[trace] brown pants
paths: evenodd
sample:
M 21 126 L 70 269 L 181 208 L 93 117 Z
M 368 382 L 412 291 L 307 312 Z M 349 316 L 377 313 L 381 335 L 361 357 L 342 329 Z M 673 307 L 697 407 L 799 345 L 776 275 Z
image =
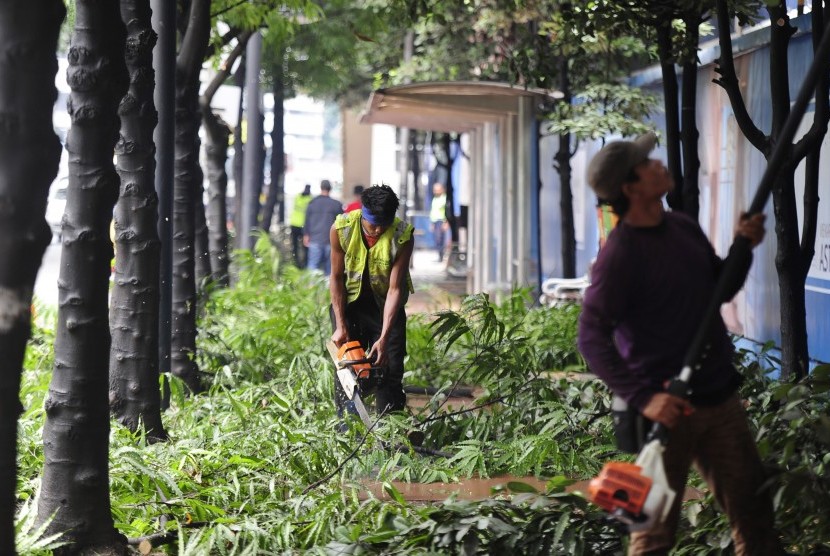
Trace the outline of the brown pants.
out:
M 715 407 L 701 407 L 671 430 L 664 458 L 667 480 L 678 495 L 666 521 L 648 532 L 632 533 L 628 555 L 654 555 L 667 554 L 674 545 L 681 508 L 682 496 L 690 467 L 692 463 L 708 485 L 720 506 L 728 515 L 736 555 L 759 556 L 784 554 L 774 527 L 774 516 L 771 498 L 768 492 L 759 492 L 766 477 L 742 406 L 736 395 Z

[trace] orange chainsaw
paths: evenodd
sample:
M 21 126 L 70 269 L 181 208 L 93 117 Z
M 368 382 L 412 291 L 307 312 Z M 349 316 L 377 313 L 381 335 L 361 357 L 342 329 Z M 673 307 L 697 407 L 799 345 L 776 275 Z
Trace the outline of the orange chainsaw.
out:
M 676 494 L 669 484 L 666 476 L 662 458 L 667 438 L 667 429 L 659 423 L 655 423 L 634 464 L 625 462 L 609 462 L 605 464 L 599 475 L 590 481 L 588 489 L 589 499 L 610 513 L 612 517 L 625 524 L 630 532 L 649 530 L 666 519 L 674 501 Z M 668 393 L 681 397 L 688 397 L 688 380 L 691 375 L 691 368 L 685 367 L 679 376 L 672 380 L 666 388 Z
M 327 343 L 327 348 L 337 368 L 336 375 L 347 397 L 353 404 L 361 420 L 368 428 L 372 428 L 373 424 L 361 396 L 361 391 L 364 390 L 373 377 L 373 372 L 380 369 L 372 366 L 372 359 L 367 358 L 365 351 L 359 341 L 348 341 L 338 348 L 331 340 Z

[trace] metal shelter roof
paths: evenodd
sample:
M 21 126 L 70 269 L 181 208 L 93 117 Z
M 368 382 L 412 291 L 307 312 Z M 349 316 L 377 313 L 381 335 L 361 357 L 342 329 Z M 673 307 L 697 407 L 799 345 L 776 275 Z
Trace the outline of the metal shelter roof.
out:
M 472 131 L 487 123 L 498 123 L 502 117 L 519 114 L 519 99 L 536 96 L 539 100 L 553 100 L 563 97 L 559 91 L 552 92 L 536 89 L 526 89 L 499 82 L 458 81 L 454 82 L 428 82 L 402 85 L 378 90 L 372 93 L 360 120 L 364 124 L 387 124 L 416 129 L 460 133 Z

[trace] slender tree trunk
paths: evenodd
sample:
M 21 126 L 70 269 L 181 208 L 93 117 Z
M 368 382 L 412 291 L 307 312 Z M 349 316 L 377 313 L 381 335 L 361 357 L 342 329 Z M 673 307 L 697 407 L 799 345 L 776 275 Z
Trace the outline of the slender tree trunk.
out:
M 216 92 L 229 76 L 233 64 L 241 56 L 252 33 L 247 31 L 238 37 L 237 44 L 222 64 L 219 71 L 208 85 L 199 100 L 206 139 L 208 190 L 208 203 L 206 215 L 208 230 L 208 245 L 212 272 L 211 281 L 221 288 L 229 285 L 227 214 L 227 188 L 228 178 L 226 170 L 228 143 L 231 132 L 227 124 L 216 115 L 211 108 L 211 102 Z
M 451 241 L 450 248 L 455 249 L 458 244 L 458 225 L 454 210 L 455 186 L 452 177 L 452 168 L 454 160 L 452 153 L 451 145 L 454 140 L 448 132 L 442 135 L 441 141 L 442 149 L 444 149 L 446 154 L 445 173 L 446 177 L 445 190 L 446 197 L 445 214 L 450 228 L 451 236 Z
M 282 73 L 282 64 L 274 71 L 273 95 L 274 99 L 272 141 L 271 168 L 271 181 L 263 211 L 261 222 L 261 227 L 266 233 L 270 230 L 275 207 L 280 203 L 280 215 L 278 215 L 278 223 L 282 224 L 284 220 L 284 182 L 285 166 L 284 143 L 284 83 Z
M 57 63 L 55 55 L 60 25 L 65 15 L 64 3 L 59 0 L 16 1 L 0 2 L 0 43 L 3 54 L 0 58 L 0 146 L 0 196 L 9 206 L 0 222 L 0 352 L 4 356 L 0 360 L 0 554 L 15 554 L 14 519 L 17 503 L 16 494 L 17 478 L 16 454 L 17 444 L 17 420 L 23 408 L 19 400 L 19 390 L 26 343 L 30 337 L 32 293 L 43 253 L 53 237 L 44 217 L 49 187 L 58 170 L 61 146 L 54 132 L 51 117 L 56 91 L 54 83 Z
M 244 186 L 244 151 L 245 147 L 243 139 L 242 128 L 244 120 L 244 113 L 243 109 L 245 90 L 245 68 L 247 63 L 245 54 L 242 53 L 240 63 L 234 76 L 234 81 L 240 92 L 237 121 L 233 131 L 234 147 L 233 171 L 235 188 L 234 205 L 234 231 L 237 237 L 237 243 L 241 227 L 243 190 Z
M 158 232 L 158 199 L 155 188 L 155 167 L 153 135 L 157 117 L 153 99 L 154 83 L 152 64 L 152 53 L 157 37 L 151 26 L 151 12 L 149 0 L 121 0 L 121 16 L 127 27 L 126 63 L 130 78 L 130 89 L 120 104 L 121 138 L 116 146 L 117 170 L 121 179 L 121 189 L 115 211 L 116 253 L 115 277 L 111 296 L 110 311 L 112 342 L 110 361 L 110 411 L 119 422 L 134 433 L 142 423 L 150 439 L 161 440 L 168 438 L 161 419 L 158 356 L 159 334 L 159 289 L 160 243 Z
M 699 190 L 698 177 L 700 165 L 698 147 L 699 134 L 696 121 L 697 79 L 698 66 L 695 58 L 683 64 L 681 123 L 681 134 L 683 169 L 682 197 L 681 206 L 683 211 L 697 221 L 699 214 Z M 699 17 L 694 13 L 686 17 L 687 41 L 691 44 L 698 45 Z
M 185 382 L 194 394 L 204 389 L 195 359 L 196 345 L 196 314 L 195 247 L 194 243 L 196 222 L 195 215 L 195 197 L 202 188 L 198 157 L 199 153 L 198 129 L 199 125 L 199 71 L 207 49 L 210 27 L 210 0 L 192 0 L 187 28 L 177 59 L 176 106 L 175 169 L 173 213 L 174 244 L 173 277 L 173 306 L 171 356 L 171 369 L 173 374 Z
M 804 280 L 800 264 L 800 243 L 795 196 L 794 179 L 795 162 L 792 153 L 785 158 L 791 162 L 780 171 L 772 193 L 777 245 L 775 263 L 779 280 L 779 292 L 781 319 L 782 353 L 781 358 L 783 379 L 806 376 L 810 353 L 807 348 L 806 315 Z M 773 109 L 771 137 L 778 137 L 790 112 L 788 49 L 790 40 L 795 30 L 789 23 L 785 6 L 768 8 L 771 22 L 785 22 L 785 24 L 772 24 L 770 34 L 770 84 Z
M 108 292 L 112 247 L 109 230 L 118 190 L 119 179 L 112 162 L 114 147 L 119 136 L 118 104 L 126 93 L 128 81 L 124 57 L 125 28 L 121 20 L 118 3 L 93 0 L 77 0 L 75 27 L 68 56 L 67 80 L 72 90 L 68 104 L 72 124 L 68 134 L 69 176 L 66 209 L 62 227 L 63 247 L 60 266 L 58 320 L 54 347 L 55 361 L 53 374 L 45 404 L 46 418 L 43 432 L 45 461 L 39 505 L 39 522 L 51 520 L 48 533 L 65 532 L 65 539 L 74 543 L 67 553 L 85 549 L 107 551 L 118 550 L 126 542 L 115 530 L 110 511 L 108 457 L 110 423 L 108 402 L 110 337 L 108 318 Z
M 418 147 L 423 139 L 423 134 L 417 131 L 412 133 L 410 155 L 411 153 L 410 166 L 414 178 L 413 189 L 413 206 L 416 210 L 420 210 L 423 205 L 423 197 L 420 188 L 420 181 L 421 167 Z
M 562 132 L 559 136 L 559 147 L 555 159 L 555 166 L 558 171 L 560 179 L 560 208 L 562 244 L 561 249 L 564 278 L 574 278 L 576 274 L 576 247 L 573 205 L 572 182 L 571 184 L 572 171 L 570 161 L 572 156 L 571 151 L 571 134 Z M 568 63 L 567 57 L 561 56 L 560 61 L 560 87 L 563 94 L 562 102 L 570 104 L 572 100 L 571 96 Z
M 778 181 L 773 190 L 773 204 L 775 213 L 777 246 L 775 262 L 778 276 L 782 343 L 781 348 L 782 379 L 803 377 L 807 374 L 809 362 L 809 352 L 807 342 L 805 292 L 805 275 L 800 264 L 800 256 L 793 172 L 790 168 L 779 174 Z
M 197 291 L 202 295 L 212 275 L 209 245 L 209 233 L 206 216 L 206 208 L 204 202 L 204 173 L 197 163 L 197 179 L 194 185 L 194 205 L 195 229 L 194 234 L 195 256 L 195 271 Z M 201 141 L 197 147 L 201 150 Z
M 246 150 L 244 158 L 244 180 L 242 190 L 242 204 L 241 227 L 237 236 L 237 247 L 241 249 L 253 250 L 258 217 L 260 212 L 260 196 L 263 186 L 264 162 L 264 145 L 261 91 L 259 84 L 259 76 L 261 68 L 262 37 L 258 31 L 249 39 L 246 49 L 246 109 L 247 131 Z
M 826 75 L 818 81 L 813 125 L 795 146 L 790 145 L 785 164 L 780 170 L 772 191 L 777 247 L 775 263 L 779 281 L 782 379 L 799 378 L 806 374 L 809 364 L 804 283 L 814 252 L 816 210 L 818 201 L 817 178 L 817 155 L 828 126 L 828 85 L 830 81 Z M 770 23 L 769 66 L 772 113 L 771 131 L 768 136 L 752 122 L 741 93 L 734 67 L 731 40 L 728 30 L 728 3 L 724 0 L 718 0 L 717 6 L 720 35 L 721 56 L 718 71 L 722 76 L 715 81 L 726 90 L 742 133 L 767 159 L 771 154 L 773 145 L 790 113 L 788 51 L 790 40 L 795 31 L 788 19 L 785 2 L 767 7 Z M 794 182 L 794 169 L 803 156 L 807 156 L 804 208 L 804 228 L 799 238 Z M 813 33 L 821 34 L 824 19 L 830 11 L 826 6 L 812 13 Z M 817 47 L 819 36 L 813 36 L 813 47 Z
M 676 185 L 675 190 L 666 197 L 670 207 L 676 210 L 682 210 L 683 169 L 681 160 L 680 133 L 680 117 L 678 107 L 678 86 L 675 68 L 675 61 L 672 53 L 671 22 L 658 24 L 656 28 L 658 52 L 662 71 L 666 128 L 667 167 Z
M 174 178 L 175 87 L 176 33 L 174 24 L 176 17 L 176 5 L 168 0 L 151 0 L 153 26 L 159 34 L 153 57 L 155 75 L 154 104 L 159 116 L 153 137 L 155 145 L 155 183 L 158 200 L 158 233 L 161 244 L 160 250 L 159 309 L 159 370 L 163 377 L 162 388 L 162 409 L 169 409 L 170 399 L 169 381 L 172 326 L 172 271 L 173 249 L 172 211 Z
M 227 184 L 228 178 L 225 168 L 227 159 L 228 141 L 231 131 L 212 111 L 208 105 L 202 109 L 203 119 L 203 126 L 206 135 L 207 169 L 207 175 L 209 183 L 208 194 L 208 204 L 206 216 L 209 234 L 209 248 L 213 282 L 220 287 L 228 287 L 228 249 L 227 218 Z

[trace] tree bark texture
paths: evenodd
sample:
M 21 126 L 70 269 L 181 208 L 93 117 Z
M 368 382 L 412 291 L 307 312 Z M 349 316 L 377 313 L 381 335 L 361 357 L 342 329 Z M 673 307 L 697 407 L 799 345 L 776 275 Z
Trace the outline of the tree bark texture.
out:
M 121 187 L 114 217 L 116 256 L 115 272 L 110 305 L 110 326 L 112 341 L 110 357 L 109 398 L 111 412 L 120 423 L 135 433 L 142 423 L 149 438 L 159 440 L 168 438 L 162 423 L 158 357 L 159 333 L 160 240 L 158 233 L 158 198 L 155 188 L 155 151 L 153 137 L 157 116 L 153 98 L 155 80 L 152 64 L 153 49 L 157 38 L 151 24 L 150 0 L 121 0 L 121 17 L 127 28 L 126 61 L 130 81 L 129 90 L 120 105 L 121 136 L 116 146 L 117 170 L 121 179 Z
M 781 354 L 782 378 L 806 376 L 809 362 L 809 353 L 807 341 L 804 278 L 800 263 L 800 243 L 794 184 L 794 172 L 797 162 L 792 153 L 786 158 L 789 162 L 780 172 L 772 193 L 777 245 L 775 263 L 779 280 L 779 295 L 781 316 L 782 356 Z M 771 22 L 770 41 L 770 88 L 773 107 L 771 137 L 778 137 L 790 112 L 788 49 L 791 38 L 795 30 L 789 23 L 784 5 L 768 9 Z
M 228 126 L 215 115 L 208 105 L 207 109 L 203 106 L 202 114 L 206 140 L 208 191 L 208 203 L 206 216 L 209 236 L 209 250 L 211 262 L 212 280 L 217 286 L 228 287 L 228 237 L 226 224 L 227 220 L 227 186 L 228 178 L 225 166 L 227 159 L 228 142 L 231 132 Z
M 211 281 L 220 287 L 227 287 L 229 283 L 229 267 L 227 221 L 227 190 L 228 176 L 226 170 L 228 143 L 231 131 L 228 125 L 217 116 L 211 108 L 211 102 L 216 92 L 229 76 L 232 66 L 244 51 L 246 44 L 252 33 L 246 32 L 240 35 L 236 45 L 205 90 L 199 100 L 206 139 L 208 190 L 208 205 L 206 211 L 206 217 L 208 229 L 208 247 L 212 272 Z
M 260 196 L 263 190 L 264 158 L 264 148 L 262 98 L 259 79 L 261 67 L 262 37 L 258 31 L 249 40 L 246 46 L 246 67 L 245 112 L 247 127 L 244 161 L 244 180 L 241 188 L 236 191 L 242 195 L 241 226 L 236 237 L 238 249 L 253 250 L 258 218 L 260 211 Z
M 239 233 L 241 226 L 242 202 L 242 191 L 244 180 L 244 145 L 242 131 L 242 124 L 244 120 L 243 102 L 245 93 L 245 75 L 246 59 L 244 51 L 241 55 L 240 63 L 234 75 L 234 81 L 240 92 L 237 121 L 233 129 L 233 142 L 234 148 L 233 171 L 235 188 L 234 203 L 234 231 L 237 237 L 237 246 Z
M 195 184 L 194 205 L 194 219 L 195 225 L 194 234 L 195 256 L 195 271 L 197 292 L 201 297 L 212 275 L 209 247 L 209 234 L 206 216 L 206 210 L 204 202 L 204 173 L 199 165 L 197 165 L 197 179 Z M 201 150 L 201 141 L 197 147 Z
M 804 248 L 808 242 L 811 246 L 815 242 L 814 230 L 808 222 L 813 218 L 817 192 L 811 188 L 815 162 L 807 161 L 804 205 L 805 211 L 804 237 L 799 238 L 794 181 L 794 171 L 799 161 L 812 150 L 819 148 L 827 129 L 828 105 L 828 80 L 826 76 L 819 80 L 813 124 L 806 134 L 794 145 L 788 145 L 789 153 L 772 189 L 777 245 L 775 264 L 779 280 L 782 379 L 799 378 L 806 374 L 809 364 L 804 281 L 813 255 L 812 248 Z M 789 22 L 786 6 L 782 3 L 767 8 L 771 24 L 769 51 L 772 122 L 770 135 L 765 135 L 751 119 L 740 91 L 732 57 L 731 41 L 728 32 L 720 32 L 721 55 L 718 71 L 721 76 L 716 82 L 726 90 L 742 132 L 759 151 L 769 158 L 775 139 L 779 135 L 790 112 L 788 47 L 795 30 Z M 821 33 L 823 16 L 828 11 L 826 7 L 813 14 L 813 33 Z M 719 28 L 728 22 L 727 1 L 718 0 Z M 814 49 L 818 42 L 814 36 Z
M 69 155 L 69 177 L 66 208 L 62 225 L 63 246 L 58 284 L 59 294 L 58 320 L 54 348 L 55 363 L 45 407 L 46 419 L 43 433 L 45 461 L 39 505 L 39 519 L 42 523 L 51 518 L 48 533 L 66 532 L 64 539 L 74 543 L 66 552 L 85 550 L 111 550 L 124 545 L 124 539 L 116 532 L 110 511 L 108 457 L 110 423 L 108 402 L 110 337 L 108 318 L 108 290 L 113 250 L 109 232 L 118 191 L 119 178 L 112 163 L 114 148 L 119 136 L 118 104 L 126 93 L 128 81 L 124 57 L 125 29 L 121 20 L 118 3 L 95 0 L 77 0 L 75 26 L 68 55 L 67 79 L 71 92 L 67 107 L 72 121 L 66 144 Z
M 19 390 L 26 343 L 30 337 L 32 292 L 43 254 L 53 236 L 44 218 L 50 184 L 58 172 L 61 147 L 52 125 L 52 110 L 57 94 L 54 82 L 57 66 L 55 55 L 60 25 L 66 13 L 62 0 L 14 0 L 0 3 L 0 97 L 0 198 L 2 205 L 0 223 L 0 352 L 3 356 L 0 360 L 0 554 L 15 554 L 14 524 L 17 478 L 16 452 L 17 444 L 17 420 L 23 408 L 19 400 Z
M 681 206 L 683 211 L 694 219 L 698 220 L 700 203 L 699 178 L 699 171 L 700 165 L 698 147 L 699 135 L 696 118 L 697 80 L 697 61 L 696 57 L 683 63 L 683 73 L 681 97 L 681 134 L 683 169 L 682 197 Z M 685 18 L 688 35 L 686 39 L 689 44 L 698 45 L 700 17 L 695 12 Z
M 198 131 L 200 122 L 198 101 L 199 85 L 199 73 L 207 47 L 210 28 L 209 0 L 192 0 L 187 27 L 176 62 L 176 100 L 175 169 L 173 211 L 173 298 L 171 351 L 171 372 L 183 381 L 194 394 L 204 389 L 195 359 L 196 345 L 196 327 L 195 230 L 195 197 L 202 189 L 199 165 L 199 143 Z
M 571 178 L 572 172 L 570 161 L 572 156 L 571 149 L 571 134 L 562 132 L 559 136 L 559 147 L 555 159 L 555 166 L 558 171 L 560 180 L 560 200 L 561 230 L 562 243 L 561 247 L 562 263 L 563 267 L 562 274 L 564 278 L 576 278 L 576 250 L 575 229 L 573 209 L 573 199 Z M 559 65 L 560 73 L 560 88 L 563 94 L 561 102 L 571 104 L 571 95 L 568 62 L 567 57 L 561 56 Z

